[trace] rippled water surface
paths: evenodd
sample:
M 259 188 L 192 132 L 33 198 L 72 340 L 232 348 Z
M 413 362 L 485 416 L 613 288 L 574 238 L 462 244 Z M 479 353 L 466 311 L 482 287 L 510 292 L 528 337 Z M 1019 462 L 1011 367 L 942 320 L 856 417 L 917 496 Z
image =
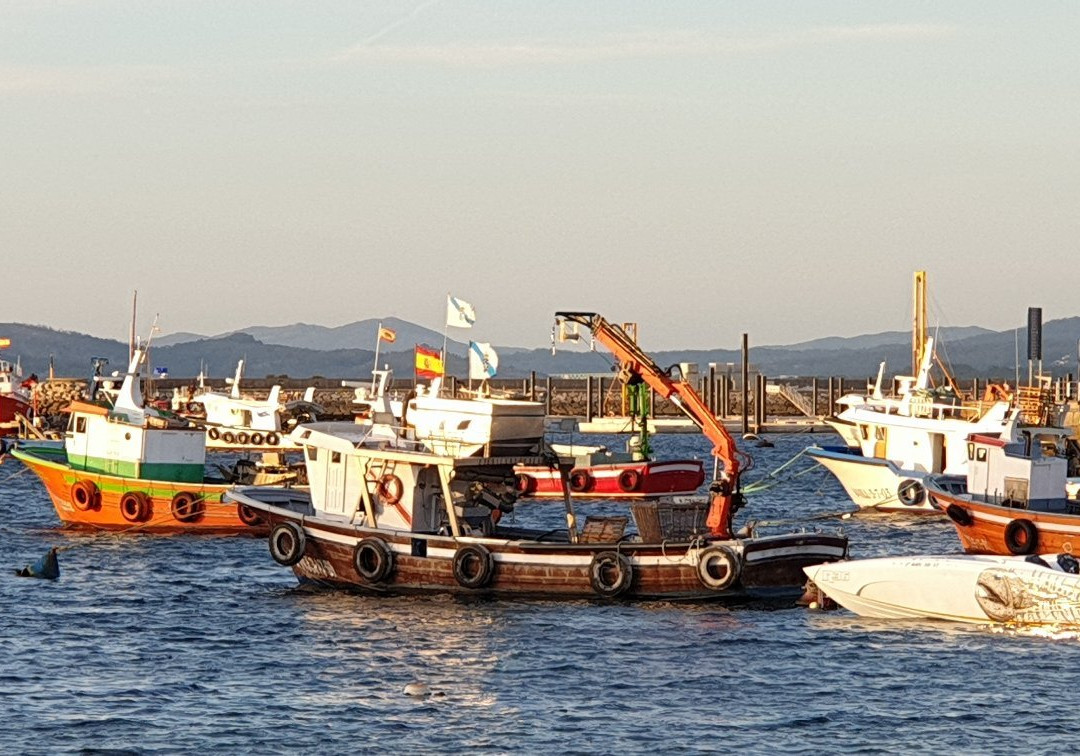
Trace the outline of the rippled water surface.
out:
M 0 737 L 4 752 L 54 752 L 114 749 L 142 752 L 451 751 L 603 752 L 657 750 L 1048 752 L 1075 748 L 1080 695 L 1070 676 L 1080 665 L 1080 645 L 1075 634 L 1029 633 L 941 623 L 862 620 L 846 612 L 816 613 L 796 608 L 772 611 L 702 605 L 460 601 L 448 598 L 375 598 L 300 589 L 291 571 L 272 562 L 263 539 L 81 535 L 62 532 L 42 485 L 11 458 L 0 467 L 1 647 L 0 700 L 5 715 Z M 948 521 L 887 516 L 818 517 L 851 508 L 839 486 L 822 472 L 813 472 L 754 496 L 737 519 L 792 520 L 775 529 L 844 528 L 855 556 L 959 552 L 958 541 Z M 753 480 L 783 463 L 810 442 L 835 442 L 835 436 L 773 435 L 775 449 L 750 448 L 758 464 L 744 480 Z M 63 546 L 60 580 L 54 582 L 16 578 L 13 570 L 35 560 L 53 545 Z M 696 435 L 657 437 L 658 455 L 708 455 L 708 443 Z M 403 693 L 409 683 L 424 683 L 431 695 L 416 698 Z

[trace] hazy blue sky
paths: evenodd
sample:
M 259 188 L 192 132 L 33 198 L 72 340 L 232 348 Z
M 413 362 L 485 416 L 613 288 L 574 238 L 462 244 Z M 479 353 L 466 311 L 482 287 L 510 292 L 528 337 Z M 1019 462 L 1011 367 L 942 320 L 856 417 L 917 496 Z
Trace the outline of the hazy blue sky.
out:
M 911 273 L 927 268 L 939 323 L 1005 329 L 1023 324 L 1027 305 L 1043 306 L 1046 320 L 1080 313 L 1080 4 L 1073 2 L 580 2 L 287 2 L 275 0 L 4 0 L 0 5 L 0 245 L 5 257 L 1 318 L 124 338 L 132 289 L 138 288 L 142 313 L 160 312 L 162 330 L 208 333 L 301 321 L 329 325 L 392 315 L 442 330 L 447 291 L 476 305 L 475 338 L 506 344 L 543 345 L 556 308 L 597 310 L 614 320 L 637 320 L 647 348 L 735 346 L 744 330 L 756 345 L 909 328 Z

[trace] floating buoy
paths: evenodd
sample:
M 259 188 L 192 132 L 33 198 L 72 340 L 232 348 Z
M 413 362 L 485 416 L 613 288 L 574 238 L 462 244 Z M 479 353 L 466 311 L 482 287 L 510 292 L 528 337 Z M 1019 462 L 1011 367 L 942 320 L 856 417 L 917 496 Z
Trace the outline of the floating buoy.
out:
M 427 684 L 419 682 L 414 682 L 406 685 L 403 691 L 405 695 L 416 697 L 426 697 L 431 695 L 430 687 Z
M 812 601 L 809 605 L 808 609 L 813 610 L 818 610 L 821 608 L 819 603 L 816 601 Z
M 53 580 L 58 579 L 60 572 L 57 555 L 58 548 L 53 547 L 38 561 L 19 570 L 15 570 L 16 576 Z

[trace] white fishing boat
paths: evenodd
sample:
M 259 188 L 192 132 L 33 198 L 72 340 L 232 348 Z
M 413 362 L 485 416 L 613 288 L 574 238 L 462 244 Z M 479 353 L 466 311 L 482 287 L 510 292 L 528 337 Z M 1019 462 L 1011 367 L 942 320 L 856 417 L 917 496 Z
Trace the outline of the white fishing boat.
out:
M 898 390 L 887 395 L 882 386 L 883 362 L 874 388 L 868 395 L 848 394 L 838 400 L 841 411 L 826 421 L 844 438 L 845 446 L 811 446 L 805 452 L 834 475 L 859 509 L 934 514 L 938 512 L 926 497 L 924 484 L 927 474 L 964 475 L 968 466 L 967 440 L 971 433 L 1013 438 L 1022 413 L 1006 387 L 990 385 L 980 399 L 964 399 L 942 365 L 945 378 L 940 388 L 933 387 L 934 339 L 927 335 L 925 323 L 925 272 L 918 272 L 915 279 L 913 349 L 913 376 L 899 376 L 893 381 Z
M 16 435 L 19 429 L 20 417 L 29 418 L 32 414 L 32 388 L 37 376 L 24 380 L 21 364 L 17 360 L 14 364 L 6 360 L 0 360 L 0 436 Z
M 1012 623 L 1022 625 L 1080 626 L 1080 563 L 1070 554 L 1023 557 L 979 555 L 889 557 L 828 563 L 805 568 L 805 572 L 817 589 L 830 599 L 860 616 L 893 619 L 923 618 L 972 623 Z
M 313 401 L 314 387 L 308 387 L 302 400 L 286 403 L 281 398 L 281 386 L 274 384 L 265 400 L 243 397 L 240 386 L 245 362 L 242 358 L 238 363 L 229 394 L 224 394 L 206 389 L 201 376 L 199 380 L 204 389 L 193 396 L 188 406 L 192 408 L 202 407 L 206 417 L 198 422 L 205 426 L 207 449 L 213 451 L 237 451 L 241 450 L 271 452 L 280 451 L 284 448 L 296 448 L 288 440 L 288 433 L 300 420 L 314 420 L 316 407 Z

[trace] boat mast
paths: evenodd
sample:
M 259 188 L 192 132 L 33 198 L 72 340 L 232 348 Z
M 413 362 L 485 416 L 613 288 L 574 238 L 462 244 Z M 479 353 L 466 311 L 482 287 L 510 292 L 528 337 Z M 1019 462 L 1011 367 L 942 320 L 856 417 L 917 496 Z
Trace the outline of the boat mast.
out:
M 926 301 L 926 271 L 916 271 L 914 275 L 913 306 L 912 368 L 912 375 L 918 376 L 920 367 L 927 344 Z

